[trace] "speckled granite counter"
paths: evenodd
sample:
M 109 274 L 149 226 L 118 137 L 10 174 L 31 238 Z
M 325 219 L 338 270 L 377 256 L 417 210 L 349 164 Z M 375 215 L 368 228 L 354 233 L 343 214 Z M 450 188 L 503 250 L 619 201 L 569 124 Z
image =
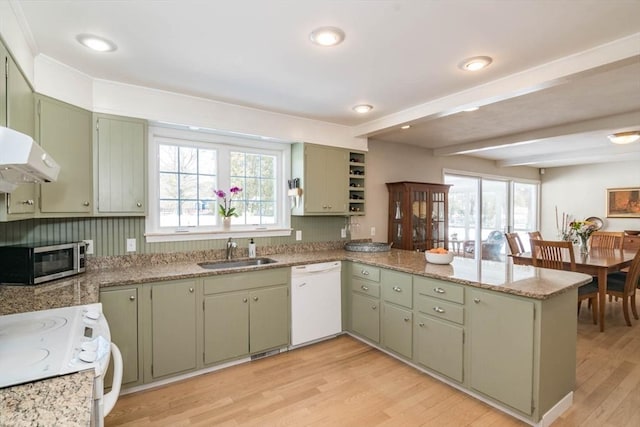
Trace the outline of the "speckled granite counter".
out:
M 280 254 L 259 254 L 276 260 L 276 263 L 258 266 L 215 270 L 204 269 L 197 264 L 211 259 L 196 255 L 189 261 L 179 260 L 171 263 L 157 256 L 152 259 L 143 257 L 121 257 L 122 264 L 45 284 L 34 286 L 0 286 L 0 315 L 98 302 L 99 288 L 233 273 L 294 266 L 308 263 L 341 260 L 353 261 L 414 274 L 437 278 L 459 283 L 537 299 L 546 299 L 553 295 L 588 282 L 592 279 L 585 274 L 535 268 L 527 266 L 515 265 L 511 262 L 477 261 L 473 259 L 456 257 L 450 265 L 427 264 L 422 253 L 400 250 L 374 253 L 348 252 L 341 249 Z
M 93 398 L 93 380 L 94 374 L 92 370 L 88 370 L 50 379 L 8 388 L 0 389 L 0 426 L 63 426 L 67 427 L 78 426 L 89 426 L 90 422 Z

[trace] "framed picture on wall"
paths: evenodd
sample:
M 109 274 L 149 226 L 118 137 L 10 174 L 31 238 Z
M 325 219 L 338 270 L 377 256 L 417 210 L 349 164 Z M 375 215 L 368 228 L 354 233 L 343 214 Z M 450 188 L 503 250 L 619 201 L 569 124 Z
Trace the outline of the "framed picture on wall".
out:
M 635 217 L 640 218 L 640 187 L 635 187 L 631 188 L 617 188 L 607 189 L 607 217 L 631 218 Z

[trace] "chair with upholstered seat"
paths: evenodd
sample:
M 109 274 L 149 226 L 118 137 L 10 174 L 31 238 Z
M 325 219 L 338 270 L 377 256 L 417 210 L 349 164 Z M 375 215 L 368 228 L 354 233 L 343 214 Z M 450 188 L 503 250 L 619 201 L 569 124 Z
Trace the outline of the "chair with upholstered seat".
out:
M 531 238 L 531 244 L 532 264 L 537 267 L 565 270 L 565 262 L 563 257 L 563 253 L 568 253 L 569 257 L 569 270 L 576 271 L 575 257 L 572 242 L 566 241 L 552 241 L 538 240 Z M 597 325 L 598 312 L 597 308 L 598 288 L 597 282 L 592 282 L 578 287 L 578 293 L 577 310 L 579 315 L 581 303 L 585 299 L 589 300 L 589 303 L 592 308 L 593 323 Z
M 640 282 L 640 251 L 637 252 L 627 273 L 621 272 L 612 273 L 607 276 L 607 294 L 611 296 L 622 298 L 623 308 L 623 313 L 627 326 L 632 326 L 629 314 L 629 305 L 631 306 L 631 310 L 635 319 L 639 319 L 635 298 L 636 288 Z
M 524 247 L 518 233 L 505 233 L 505 237 L 507 241 L 511 254 L 519 254 L 524 252 Z
M 596 231 L 591 234 L 590 243 L 591 248 L 619 249 L 623 249 L 624 236 L 624 232 L 614 232 L 600 231 Z

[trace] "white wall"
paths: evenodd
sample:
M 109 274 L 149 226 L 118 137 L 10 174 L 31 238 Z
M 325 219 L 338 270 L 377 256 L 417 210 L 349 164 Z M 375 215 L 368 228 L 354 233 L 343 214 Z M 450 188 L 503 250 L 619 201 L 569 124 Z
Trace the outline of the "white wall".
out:
M 537 180 L 540 178 L 537 168 L 519 167 L 500 168 L 496 166 L 494 161 L 483 160 L 467 156 L 443 157 L 436 157 L 431 154 L 433 150 L 407 145 L 373 140 L 369 140 L 369 150 L 366 155 L 365 196 L 366 205 L 365 209 L 366 215 L 362 217 L 355 217 L 360 226 L 357 233 L 352 232 L 352 238 L 371 238 L 376 241 L 387 241 L 388 192 L 385 183 L 401 181 L 412 181 L 438 183 L 443 183 L 443 169 L 451 169 L 485 174 L 489 175 Z M 371 227 L 375 227 L 377 235 L 370 237 L 370 231 Z
M 28 80 L 33 84 L 34 78 L 34 54 L 32 46 L 25 37 L 19 23 L 12 5 L 10 1 L 0 1 L 0 34 L 19 67 L 20 67 Z
M 640 218 L 606 218 L 606 188 L 640 187 L 640 164 L 636 161 L 596 164 L 569 167 L 547 168 L 542 180 L 541 191 L 541 230 L 543 237 L 554 240 L 557 236 L 555 210 L 556 205 L 560 216 L 564 212 L 570 214 L 573 219 L 583 220 L 588 217 L 593 216 L 601 218 L 604 222 L 603 230 L 620 231 L 627 229 L 640 230 Z

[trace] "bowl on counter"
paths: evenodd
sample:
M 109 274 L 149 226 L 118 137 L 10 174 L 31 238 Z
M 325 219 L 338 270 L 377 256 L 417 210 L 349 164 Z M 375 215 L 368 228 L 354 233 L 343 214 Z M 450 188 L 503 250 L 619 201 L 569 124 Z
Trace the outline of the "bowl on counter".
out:
M 425 251 L 425 258 L 428 263 L 445 265 L 443 264 L 450 264 L 453 260 L 454 256 L 453 252 L 444 253 L 434 253 Z
M 640 230 L 624 230 L 625 234 L 629 235 L 634 236 L 640 235 Z

